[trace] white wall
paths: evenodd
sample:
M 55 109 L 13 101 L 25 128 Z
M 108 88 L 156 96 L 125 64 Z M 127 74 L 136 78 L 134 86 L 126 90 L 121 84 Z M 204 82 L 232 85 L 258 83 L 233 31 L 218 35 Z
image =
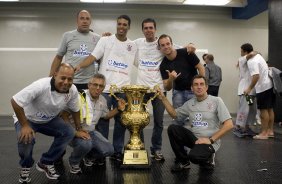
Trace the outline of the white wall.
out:
M 116 17 L 122 14 L 128 14 L 132 20 L 131 29 L 128 36 L 132 39 L 142 37 L 141 27 L 141 23 L 144 18 L 151 17 L 156 19 L 157 25 L 158 35 L 165 33 L 171 35 L 175 43 L 184 45 L 190 42 L 194 42 L 198 49 L 208 49 L 209 53 L 214 54 L 215 62 L 222 67 L 223 75 L 223 81 L 220 90 L 219 96 L 221 96 L 228 107 L 231 113 L 236 113 L 238 101 L 237 95 L 238 73 L 235 65 L 240 54 L 240 46 L 244 43 L 249 42 L 253 44 L 254 48 L 262 53 L 264 57 L 267 57 L 268 45 L 268 16 L 267 12 L 262 13 L 248 20 L 233 20 L 231 17 L 231 8 L 212 8 L 168 6 L 130 5 L 88 5 L 86 6 L 66 4 L 62 5 L 58 4 L 54 5 L 42 4 L 41 6 L 35 5 L 31 5 L 20 7 L 0 7 L 0 83 L 1 87 L 0 102 L 0 115 L 9 115 L 13 113 L 10 104 L 11 96 L 30 83 L 39 78 L 47 76 L 54 56 L 61 39 L 63 32 L 76 28 L 75 18 L 77 10 L 82 9 L 90 10 L 93 17 L 92 27 L 94 31 L 100 34 L 106 31 L 115 33 L 116 27 Z

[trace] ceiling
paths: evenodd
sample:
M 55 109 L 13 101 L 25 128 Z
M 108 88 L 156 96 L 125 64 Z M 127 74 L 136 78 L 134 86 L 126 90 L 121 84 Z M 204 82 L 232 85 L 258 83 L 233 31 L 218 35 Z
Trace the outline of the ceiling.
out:
M 183 0 L 126 0 L 126 3 L 129 4 L 156 4 L 173 5 L 182 5 L 182 3 L 185 1 Z M 20 0 L 20 2 L 28 2 L 45 3 L 47 2 L 52 3 L 80 3 L 80 0 Z M 223 6 L 228 7 L 244 7 L 248 4 L 247 1 L 248 0 L 232 0 L 227 4 Z M 187 6 L 188 5 L 183 5 L 185 6 Z M 211 1 L 213 0 L 209 0 Z

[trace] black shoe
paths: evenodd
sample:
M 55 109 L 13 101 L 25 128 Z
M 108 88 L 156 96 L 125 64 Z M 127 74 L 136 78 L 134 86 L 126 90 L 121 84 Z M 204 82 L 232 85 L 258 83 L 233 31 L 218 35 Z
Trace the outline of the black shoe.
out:
M 55 169 L 54 165 L 47 165 L 40 163 L 42 162 L 37 162 L 36 167 L 37 170 L 41 172 L 45 172 L 45 173 L 47 177 L 47 178 L 56 180 L 57 179 L 58 179 L 60 175 L 56 173 L 58 172 Z
M 30 173 L 30 168 L 22 168 L 20 173 L 19 182 L 22 183 L 30 183 L 31 182 Z
M 213 170 L 215 166 L 215 154 L 214 152 L 206 163 L 200 164 L 201 169 L 209 170 Z
M 94 161 L 94 165 L 102 166 L 105 165 L 106 161 L 106 159 L 105 158 L 101 158 L 99 159 L 98 159 Z
M 187 169 L 190 169 L 190 163 L 188 160 L 187 162 L 181 163 L 182 162 L 175 163 L 175 165 L 171 168 L 171 172 L 179 172 L 183 171 Z
M 114 153 L 110 158 L 116 161 L 121 162 L 123 161 L 123 155 L 120 153 Z

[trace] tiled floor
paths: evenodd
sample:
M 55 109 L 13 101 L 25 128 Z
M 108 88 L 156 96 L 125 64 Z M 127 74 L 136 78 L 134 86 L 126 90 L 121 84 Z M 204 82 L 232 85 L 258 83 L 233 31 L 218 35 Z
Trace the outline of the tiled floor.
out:
M 67 153 L 64 158 L 64 165 L 57 168 L 62 175 L 59 181 L 52 181 L 46 178 L 44 174 L 39 172 L 33 167 L 31 172 L 32 184 L 73 183 L 85 183 L 110 184 L 114 183 L 118 184 L 122 183 L 127 184 L 147 184 L 151 183 L 160 184 L 202 183 L 205 184 L 211 183 L 218 184 L 256 184 L 260 183 L 271 184 L 282 184 L 282 134 L 276 134 L 274 139 L 264 140 L 253 140 L 250 138 L 239 139 L 230 133 L 222 139 L 223 143 L 221 148 L 216 155 L 216 167 L 213 172 L 203 171 L 196 165 L 192 165 L 191 169 L 181 173 L 173 174 L 169 171 L 174 161 L 174 155 L 171 149 L 167 136 L 166 129 L 170 122 L 170 118 L 166 116 L 165 123 L 165 128 L 163 134 L 163 153 L 166 159 L 166 162 L 160 162 L 152 161 L 150 169 L 120 169 L 118 164 L 108 159 L 105 166 L 96 166 L 92 168 L 83 168 L 83 172 L 80 176 L 70 174 L 67 159 L 72 148 L 67 148 Z M 16 144 L 15 132 L 13 128 L 11 117 L 0 117 L 0 162 L 1 166 L 0 175 L 0 184 L 9 184 L 18 183 L 19 168 L 18 163 L 18 156 Z M 48 137 L 38 134 L 34 152 L 34 159 L 38 160 L 42 152 L 46 151 L 49 146 L 52 139 Z M 152 131 L 151 123 L 144 131 L 145 135 L 146 148 L 149 150 L 150 144 L 150 138 Z M 276 127 L 277 132 L 281 132 L 282 127 Z

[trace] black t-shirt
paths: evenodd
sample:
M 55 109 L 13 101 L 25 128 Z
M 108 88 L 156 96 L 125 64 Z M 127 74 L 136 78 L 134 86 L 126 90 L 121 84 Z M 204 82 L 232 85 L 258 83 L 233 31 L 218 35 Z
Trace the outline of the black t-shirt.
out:
M 162 77 L 163 80 L 168 79 L 169 77 L 167 72 L 165 71 L 167 70 L 171 72 L 174 70 L 178 73 L 182 72 L 181 73 L 175 80 L 173 85 L 173 89 L 180 90 L 191 90 L 191 82 L 193 77 L 197 74 L 198 74 L 197 70 L 195 67 L 200 61 L 196 54 L 190 54 L 188 55 L 186 47 L 182 49 L 177 49 L 177 54 L 175 59 L 171 61 L 164 57 L 160 66 L 160 70 Z

